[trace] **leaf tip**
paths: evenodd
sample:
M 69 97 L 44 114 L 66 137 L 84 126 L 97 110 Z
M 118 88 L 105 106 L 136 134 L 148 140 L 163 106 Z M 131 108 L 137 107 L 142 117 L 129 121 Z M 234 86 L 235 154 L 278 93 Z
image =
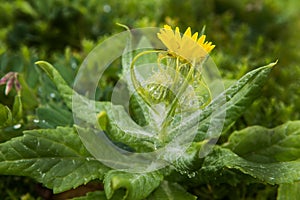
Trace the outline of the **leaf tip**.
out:
M 40 60 L 42 61 L 36 61 L 34 64 L 38 65 L 47 64 L 49 63 L 45 61 Z
M 272 62 L 267 66 L 271 68 L 274 67 L 278 62 L 278 58 L 276 61 Z
M 128 31 L 130 31 L 129 27 L 123 24 L 117 22 L 116 25 L 117 25 L 124 28 Z

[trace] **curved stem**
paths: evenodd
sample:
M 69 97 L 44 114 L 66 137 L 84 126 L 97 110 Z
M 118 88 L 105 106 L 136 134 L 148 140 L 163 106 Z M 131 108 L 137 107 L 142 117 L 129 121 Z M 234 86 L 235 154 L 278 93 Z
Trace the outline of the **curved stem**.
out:
M 150 106 L 150 102 L 148 100 L 146 94 L 145 96 L 145 91 L 140 83 L 137 79 L 137 78 L 135 74 L 134 66 L 135 63 L 141 56 L 152 53 L 155 53 L 166 52 L 162 50 L 152 50 L 150 51 L 146 51 L 142 52 L 135 56 L 131 63 L 130 68 L 130 73 L 132 81 L 134 88 L 144 101 Z

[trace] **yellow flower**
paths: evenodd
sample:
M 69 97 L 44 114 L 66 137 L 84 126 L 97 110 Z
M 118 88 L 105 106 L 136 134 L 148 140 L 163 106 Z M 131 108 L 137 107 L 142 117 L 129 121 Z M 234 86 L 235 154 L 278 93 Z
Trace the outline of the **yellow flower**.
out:
M 181 35 L 178 27 L 176 27 L 174 32 L 172 29 L 169 25 L 165 25 L 163 29 L 157 34 L 158 37 L 168 49 L 168 53 L 175 57 L 179 57 L 189 61 L 190 62 L 198 62 L 202 61 L 215 46 L 210 42 L 205 41 L 206 36 L 202 34 L 198 40 L 198 32 L 197 32 L 192 35 L 191 32 L 191 28 L 189 27 L 181 37 Z

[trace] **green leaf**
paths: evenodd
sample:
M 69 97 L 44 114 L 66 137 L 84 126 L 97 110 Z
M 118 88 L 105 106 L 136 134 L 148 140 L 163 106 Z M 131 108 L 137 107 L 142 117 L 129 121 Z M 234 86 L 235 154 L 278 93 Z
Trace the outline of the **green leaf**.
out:
M 1 104 L 0 105 L 0 143 L 9 140 L 14 137 L 22 135 L 22 129 L 24 128 L 21 128 L 22 126 L 20 126 L 21 124 L 14 124 L 14 122 L 13 115 L 11 111 L 8 107 Z M 18 126 L 13 126 L 16 125 Z M 18 127 L 19 125 L 20 127 Z
M 37 107 L 39 103 L 37 99 L 36 95 L 33 89 L 30 88 L 25 80 L 23 73 L 18 75 L 18 80 L 19 80 L 21 87 L 22 85 L 21 95 L 22 109 L 25 110 L 30 110 L 30 111 Z M 31 78 L 26 79 L 29 80 L 27 79 L 32 80 Z M 36 74 L 33 75 L 37 76 Z M 30 75 L 32 75 L 31 73 Z
M 95 114 L 95 119 L 91 117 L 93 113 L 99 113 L 103 111 L 107 113 L 108 120 L 108 124 L 107 133 L 113 141 L 121 142 L 134 148 L 138 150 L 148 150 L 153 148 L 154 139 L 151 134 L 135 123 L 126 112 L 122 106 L 116 106 L 108 102 L 104 102 L 94 101 L 87 98 L 78 94 L 70 88 L 58 72 L 52 65 L 44 61 L 40 61 L 36 63 L 45 70 L 53 82 L 54 82 L 67 105 L 71 110 L 75 103 L 76 111 L 72 113 L 79 119 L 84 121 L 87 125 L 87 123 L 94 125 L 97 121 L 97 118 Z M 73 95 L 77 96 L 76 97 L 77 101 L 72 102 Z M 95 110 L 94 108 L 90 105 L 95 105 Z
M 14 101 L 12 112 L 13 119 L 16 121 L 17 121 L 21 120 L 23 116 L 22 117 L 23 112 L 23 108 L 21 100 L 21 96 L 20 95 L 16 95 Z
M 20 9 L 20 11 L 29 15 L 33 17 L 37 17 L 38 15 L 38 14 L 34 8 L 32 7 L 30 3 L 21 1 L 17 1 L 15 6 L 19 9 Z
M 66 82 L 59 73 L 52 65 L 47 62 L 43 61 L 39 61 L 34 64 L 36 64 L 42 68 L 47 74 L 49 77 L 55 84 L 63 98 L 65 102 L 69 108 L 72 108 L 72 100 L 73 92 L 72 88 L 70 88 Z
M 187 192 L 183 187 L 176 183 L 172 183 L 165 181 L 163 181 L 159 187 L 146 199 L 149 200 L 159 200 L 157 199 L 166 200 L 196 200 L 197 198 L 197 197 Z
M 4 127 L 11 124 L 12 122 L 12 114 L 9 108 L 8 107 L 1 104 L 0 105 L 0 127 Z
M 299 199 L 300 193 L 300 182 L 297 182 L 293 183 L 281 184 L 278 189 L 278 191 L 277 200 L 295 200 Z
M 136 124 L 125 111 L 123 107 L 119 106 L 111 106 L 111 109 L 107 109 L 107 113 L 109 120 L 107 130 L 107 134 L 115 141 L 121 142 L 133 148 L 138 151 L 145 151 L 154 150 L 154 144 L 159 143 L 158 139 L 154 137 L 154 133 Z
M 196 135 L 194 141 L 204 141 L 208 139 L 218 138 L 220 136 L 216 130 L 210 130 L 211 127 L 216 126 L 221 132 L 222 124 L 223 126 L 223 132 L 227 130 L 238 118 L 249 106 L 258 95 L 260 90 L 264 83 L 268 74 L 270 73 L 271 69 L 275 63 L 273 63 L 266 66 L 257 69 L 250 72 L 244 76 L 238 81 L 226 90 L 215 99 L 202 111 L 200 110 L 196 113 L 187 118 L 184 123 L 179 124 L 174 123 L 169 130 L 168 141 L 170 141 L 176 136 L 181 133 L 190 133 L 193 128 L 197 127 L 198 130 Z M 200 153 L 202 157 L 203 156 L 212 149 L 212 145 L 208 142 Z M 199 157 L 194 157 L 193 159 L 199 160 Z M 207 134 L 209 130 L 212 134 Z M 193 163 L 195 161 L 189 160 Z M 225 96 L 226 98 L 226 103 L 225 100 Z
M 223 148 L 215 148 L 213 152 L 207 156 L 206 155 L 202 168 L 198 172 L 196 177 L 194 181 L 199 182 L 219 182 L 218 179 L 222 177 L 223 173 L 231 173 L 234 178 L 237 171 L 252 177 L 252 181 L 267 183 L 272 184 L 278 184 L 289 183 L 300 180 L 300 160 L 286 162 L 268 163 L 258 163 L 246 160 L 232 152 L 231 150 Z M 231 179 L 223 179 L 222 182 L 227 182 Z M 241 179 L 238 181 L 246 181 Z
M 180 172 L 184 172 L 186 174 L 194 174 L 194 171 L 198 170 L 201 166 L 202 162 L 202 159 L 199 159 L 199 152 L 203 146 L 207 141 L 204 141 L 200 142 L 193 142 L 186 150 L 182 155 L 178 155 L 177 153 L 167 153 L 163 155 L 163 160 L 169 161 L 173 167 L 175 167 L 176 170 Z
M 234 84 L 217 97 L 201 112 L 193 118 L 191 118 L 185 123 L 178 126 L 173 127 L 170 131 L 170 138 L 171 140 L 178 131 L 187 131 L 193 127 L 199 127 L 195 140 L 200 142 L 206 138 L 209 127 L 215 122 L 219 125 L 222 121 L 223 127 L 223 132 L 226 132 L 229 128 L 241 115 L 252 103 L 257 97 L 266 80 L 268 75 L 273 67 L 276 63 L 272 63 L 268 65 L 249 72 L 240 79 Z M 226 96 L 226 103 L 224 103 L 224 99 Z
M 148 173 L 128 173 L 120 171 L 110 170 L 106 175 L 104 181 L 104 188 L 108 199 L 114 198 L 116 192 L 119 196 L 122 188 L 126 190 L 123 199 L 134 200 L 138 200 L 146 198 L 152 191 L 158 187 L 163 178 L 162 174 L 160 172 L 156 171 Z
M 146 112 L 148 112 L 148 110 L 146 110 L 146 104 L 143 104 L 143 108 L 141 105 L 142 101 L 140 97 L 136 94 L 135 94 L 131 96 L 129 104 L 129 111 L 131 116 L 135 122 L 141 126 L 146 126 L 148 122 L 147 121 L 144 114 Z
M 39 107 L 37 110 L 37 115 L 41 123 L 39 125 L 43 126 L 46 122 L 47 126 L 47 128 L 54 128 L 58 126 L 70 126 L 73 122 L 73 117 L 71 112 L 61 105 L 57 104 L 52 103 L 54 102 L 49 102 L 47 105 Z M 45 121 L 45 123 L 42 123 L 42 121 Z
M 10 175 L 29 176 L 44 184 L 46 187 L 51 188 L 57 193 L 85 184 L 94 179 L 102 179 L 108 168 L 92 157 L 87 151 L 73 128 L 67 128 L 59 127 L 56 129 L 44 129 L 26 131 L 23 136 L 15 138 L 0 145 L 0 174 Z
M 260 126 L 255 126 L 249 127 L 239 131 L 235 131 L 229 138 L 229 141 L 224 146 L 230 149 L 237 154 L 248 160 L 256 162 L 267 162 L 290 161 L 300 159 L 300 121 L 291 121 L 272 129 L 268 129 Z
M 88 193 L 84 196 L 80 197 L 72 198 L 72 200 L 93 200 L 97 199 L 98 200 L 107 200 L 106 196 L 104 192 L 105 191 L 97 191 L 93 192 L 90 192 Z
M 225 106 L 226 108 L 226 117 L 224 125 L 225 131 L 229 129 L 232 124 L 237 120 L 259 95 L 261 90 L 265 83 L 269 74 L 274 66 L 278 62 L 275 62 L 251 71 L 245 75 L 240 79 L 233 85 L 227 89 L 225 91 L 227 102 Z
M 69 86 L 60 74 L 50 63 L 43 61 L 39 61 L 35 63 L 42 68 L 47 74 L 52 81 L 53 81 L 57 88 L 64 101 L 68 107 L 69 109 L 73 109 L 73 103 L 76 103 L 76 111 L 75 113 L 73 112 L 74 115 L 80 119 L 88 123 L 92 123 L 92 124 L 97 120 L 95 115 L 95 119 L 91 118 L 91 114 L 96 112 L 106 111 L 112 103 L 108 102 L 100 102 L 96 101 L 96 102 L 78 94 Z M 72 100 L 75 96 L 78 100 L 74 102 Z M 95 105 L 95 110 L 92 109 L 94 108 L 90 105 Z

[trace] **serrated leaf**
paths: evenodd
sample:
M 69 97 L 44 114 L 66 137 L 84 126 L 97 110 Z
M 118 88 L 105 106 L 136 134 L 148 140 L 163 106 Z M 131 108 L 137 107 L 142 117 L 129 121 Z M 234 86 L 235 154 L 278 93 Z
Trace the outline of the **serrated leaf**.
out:
M 256 162 L 267 162 L 290 161 L 300 159 L 300 121 L 291 121 L 279 126 L 272 129 L 265 128 L 260 126 L 255 126 L 249 127 L 239 131 L 235 131 L 229 138 L 229 141 L 224 146 L 230 149 L 237 154 L 248 160 Z
M 195 142 L 191 143 L 191 144 L 182 155 L 179 155 L 175 153 L 165 153 L 161 156 L 163 156 L 163 160 L 168 161 L 169 161 L 172 166 L 178 171 L 185 171 L 185 173 L 193 173 L 200 168 L 202 161 L 202 159 L 199 159 L 199 152 L 201 149 L 201 147 L 208 141 L 204 141 L 200 142 Z
M 278 191 L 277 200 L 298 200 L 300 195 L 300 182 L 297 182 L 293 183 L 281 184 L 278 189 Z
M 249 106 L 258 95 L 268 76 L 272 68 L 276 63 L 272 63 L 268 65 L 249 72 L 213 100 L 203 111 L 199 111 L 199 115 L 193 115 L 196 117 L 191 117 L 187 122 L 178 126 L 173 127 L 170 131 L 170 138 L 171 140 L 178 131 L 187 131 L 193 127 L 199 127 L 198 132 L 195 139 L 197 141 L 201 141 L 205 139 L 207 135 L 207 131 L 212 124 L 223 124 L 223 132 L 225 132 L 241 115 Z M 226 96 L 226 102 L 224 101 Z
M 223 148 L 215 148 L 213 152 L 207 156 L 206 156 L 203 164 L 201 169 L 199 170 L 195 180 L 200 179 L 198 180 L 204 181 L 202 176 L 206 176 L 206 181 L 210 182 L 214 182 L 219 178 L 214 175 L 219 174 L 220 177 L 223 172 L 230 170 L 234 178 L 234 175 L 236 170 L 246 175 L 253 177 L 252 182 L 253 182 L 255 178 L 257 182 L 262 182 L 272 184 L 278 184 L 289 183 L 300 180 L 300 160 L 286 162 L 268 163 L 258 163 L 246 160 L 231 151 L 231 150 Z M 210 178 L 209 174 L 214 174 Z M 225 181 L 228 182 L 228 180 Z
M 146 198 L 152 191 L 158 187 L 163 178 L 162 174 L 161 173 L 157 171 L 146 173 L 127 173 L 125 172 L 112 170 L 108 172 L 105 176 L 104 183 L 104 188 L 108 199 L 114 198 L 114 194 L 121 195 L 117 192 L 120 192 L 120 189 L 124 189 L 126 190 L 124 195 L 122 199 L 127 200 L 138 200 Z
M 40 61 L 35 63 L 42 67 L 43 70 L 45 70 L 53 82 L 54 82 L 67 105 L 70 109 L 77 108 L 73 113 L 77 118 L 84 121 L 85 126 L 87 126 L 87 123 L 94 125 L 97 120 L 96 114 L 100 113 L 102 111 L 106 111 L 109 123 L 107 133 L 113 140 L 121 142 L 134 148 L 138 150 L 141 149 L 145 149 L 147 150 L 152 149 L 154 141 L 152 134 L 148 132 L 134 122 L 126 112 L 122 106 L 116 106 L 109 102 L 104 102 L 94 101 L 87 98 L 78 94 L 70 88 L 58 72 L 52 65 L 44 61 Z M 96 116 L 93 119 L 93 113 Z M 75 97 L 76 101 L 72 101 L 74 98 Z
M 15 138 L 0 145 L 0 173 L 3 174 L 10 175 L 29 176 L 44 184 L 46 187 L 51 188 L 57 193 L 85 184 L 94 179 L 102 179 L 108 168 L 92 157 L 87 151 L 73 128 L 67 128 L 59 127 L 56 129 L 45 129 L 25 131 L 24 136 Z
M 230 128 L 230 127 L 244 112 L 252 103 L 259 95 L 261 90 L 265 83 L 269 74 L 274 66 L 278 62 L 275 62 L 251 71 L 245 75 L 234 84 L 227 89 L 225 91 L 227 101 L 226 106 L 226 116 L 224 125 L 225 131 Z
M 107 129 L 108 134 L 114 141 L 118 141 L 123 143 L 133 148 L 138 151 L 145 151 L 154 150 L 154 143 L 158 143 L 159 142 L 157 138 L 155 138 L 154 132 L 151 132 L 136 124 L 125 111 L 123 107 L 113 106 L 112 106 L 110 110 L 107 110 L 109 121 Z
M 197 197 L 187 192 L 183 187 L 176 183 L 172 183 L 165 181 L 163 181 L 159 187 L 146 199 L 149 200 L 191 200 L 196 200 L 197 198 Z

